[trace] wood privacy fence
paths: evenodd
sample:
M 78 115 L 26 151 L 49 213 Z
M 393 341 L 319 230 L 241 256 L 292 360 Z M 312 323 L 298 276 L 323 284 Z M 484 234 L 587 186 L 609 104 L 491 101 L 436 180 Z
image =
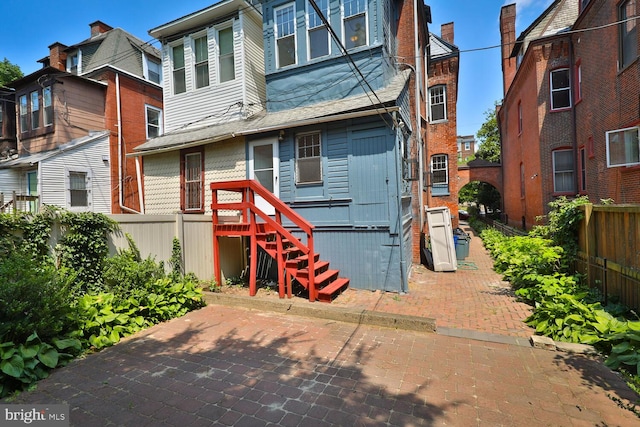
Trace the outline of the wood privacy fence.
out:
M 114 214 L 108 216 L 119 223 L 121 230 L 112 234 L 109 239 L 110 249 L 113 255 L 119 249 L 129 247 L 125 234 L 129 234 L 140 251 L 142 257 L 150 256 L 157 261 L 164 261 L 165 268 L 169 269 L 168 262 L 171 257 L 174 236 L 180 242 L 184 271 L 194 273 L 200 280 L 209 280 L 213 278 L 213 255 L 212 222 L 210 215 L 184 215 L 179 213 L 171 215 L 140 215 Z M 221 239 L 221 258 L 223 278 L 238 277 L 246 264 L 240 238 L 229 237 Z M 238 218 L 228 218 L 229 222 Z
M 605 298 L 615 298 L 627 306 L 636 310 L 640 308 L 640 205 L 596 205 L 588 204 L 581 207 L 586 215 L 579 226 L 579 247 L 578 258 L 575 268 L 577 273 L 586 274 L 588 286 L 599 288 Z

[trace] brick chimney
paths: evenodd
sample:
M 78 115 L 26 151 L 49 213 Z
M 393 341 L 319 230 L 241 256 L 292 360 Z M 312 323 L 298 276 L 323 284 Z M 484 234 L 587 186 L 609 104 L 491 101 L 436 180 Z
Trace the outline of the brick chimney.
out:
M 68 47 L 60 42 L 56 42 L 48 47 L 50 52 L 49 57 L 49 65 L 60 70 L 65 71 L 66 69 L 66 64 L 67 54 L 64 50 Z
M 503 79 L 503 94 L 506 94 L 515 76 L 517 70 L 515 57 L 511 57 L 511 53 L 513 49 L 516 39 L 516 30 L 515 26 L 516 16 L 516 4 L 511 4 L 502 7 L 500 15 L 500 25 L 502 65 Z
M 450 23 L 442 24 L 441 27 L 441 38 L 447 42 L 451 44 L 454 44 L 454 24 L 455 23 L 451 22 Z
M 104 33 L 113 29 L 112 27 L 98 20 L 90 24 L 89 24 L 91 31 L 91 37 L 94 37 L 100 34 Z

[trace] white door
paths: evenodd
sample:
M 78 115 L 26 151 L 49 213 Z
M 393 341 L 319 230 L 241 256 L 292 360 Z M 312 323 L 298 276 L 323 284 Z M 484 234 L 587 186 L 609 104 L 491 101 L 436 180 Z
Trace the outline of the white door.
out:
M 457 271 L 457 261 L 454 243 L 450 211 L 448 207 L 435 207 L 427 209 L 427 218 L 429 229 L 430 241 L 434 267 L 434 271 Z
M 249 143 L 249 178 L 257 180 L 258 182 L 277 197 L 279 197 L 278 175 L 279 171 L 278 142 L 277 137 L 253 141 Z M 270 216 L 275 214 L 275 209 L 261 197 L 256 197 L 256 203 L 257 207 Z

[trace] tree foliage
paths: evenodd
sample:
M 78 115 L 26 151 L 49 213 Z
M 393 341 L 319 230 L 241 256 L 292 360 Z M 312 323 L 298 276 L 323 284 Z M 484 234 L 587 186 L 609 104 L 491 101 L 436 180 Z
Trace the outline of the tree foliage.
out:
M 3 61 L 0 62 L 0 86 L 4 86 L 13 81 L 23 77 L 23 73 L 18 65 L 13 64 L 5 57 Z
M 485 121 L 482 125 L 476 136 L 480 142 L 478 150 L 476 153 L 476 158 L 479 158 L 496 163 L 500 163 L 501 154 L 500 137 L 497 120 L 495 107 L 492 109 L 488 109 L 485 113 Z

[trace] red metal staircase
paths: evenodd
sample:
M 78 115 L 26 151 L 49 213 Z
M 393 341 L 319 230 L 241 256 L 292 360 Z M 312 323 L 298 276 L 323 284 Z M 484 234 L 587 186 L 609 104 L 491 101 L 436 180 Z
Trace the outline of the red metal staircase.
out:
M 313 226 L 254 179 L 211 183 L 214 257 L 214 272 L 217 283 L 221 283 L 219 236 L 246 236 L 250 238 L 250 262 L 249 285 L 250 296 L 254 296 L 257 292 L 256 277 L 258 245 L 278 263 L 278 288 L 280 297 L 284 298 L 285 294 L 291 299 L 294 280 L 307 290 L 311 302 L 316 301 L 329 302 L 348 287 L 349 279 L 339 277 L 339 270 L 330 269 L 328 261 L 322 261 L 313 248 Z M 220 210 L 240 212 L 240 223 L 220 223 Z M 240 200 L 235 202 L 220 202 L 218 195 L 219 191 L 240 193 Z M 270 216 L 256 206 L 256 196 L 260 197 L 275 209 L 275 215 Z M 293 233 L 306 235 L 305 241 L 296 237 Z M 286 228 L 283 224 L 283 217 L 287 222 Z

